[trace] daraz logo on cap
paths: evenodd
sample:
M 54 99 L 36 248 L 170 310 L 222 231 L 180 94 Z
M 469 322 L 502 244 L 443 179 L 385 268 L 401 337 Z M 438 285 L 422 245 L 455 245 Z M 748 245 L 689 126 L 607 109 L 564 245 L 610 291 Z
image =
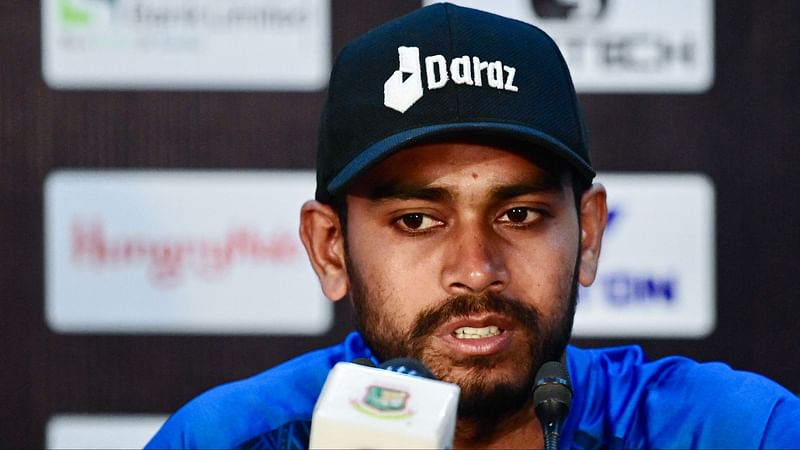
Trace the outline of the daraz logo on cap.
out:
M 506 66 L 500 61 L 489 62 L 481 61 L 478 57 L 466 55 L 451 59 L 449 67 L 446 58 L 442 55 L 425 56 L 425 63 L 427 87 L 430 90 L 442 88 L 451 80 L 456 84 L 463 84 L 479 87 L 487 87 L 514 92 L 518 92 L 518 87 L 513 84 L 516 70 L 514 67 Z M 407 110 L 423 96 L 422 74 L 418 47 L 411 47 L 399 46 L 398 50 L 399 58 L 399 67 L 384 84 L 384 105 L 401 113 Z

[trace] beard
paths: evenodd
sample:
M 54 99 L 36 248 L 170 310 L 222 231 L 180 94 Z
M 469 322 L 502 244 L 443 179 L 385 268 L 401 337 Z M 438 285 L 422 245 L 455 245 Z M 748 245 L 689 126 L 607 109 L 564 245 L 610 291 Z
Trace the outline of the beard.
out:
M 409 357 L 419 360 L 441 380 L 458 384 L 461 389 L 458 411 L 459 418 L 470 422 L 478 433 L 492 433 L 507 418 L 521 410 L 531 400 L 535 374 L 546 361 L 559 361 L 570 338 L 577 299 L 577 261 L 572 276 L 571 285 L 561 298 L 555 299 L 561 307 L 553 317 L 546 317 L 534 306 L 508 296 L 487 293 L 475 295 L 451 296 L 430 307 L 419 312 L 408 329 L 402 329 L 393 319 L 390 306 L 403 301 L 399 298 L 392 298 L 381 290 L 372 291 L 360 276 L 356 267 L 348 261 L 356 327 L 379 360 L 383 361 L 400 357 Z M 519 333 L 510 347 L 498 355 L 459 357 L 441 352 L 432 345 L 435 330 L 455 318 L 480 313 L 498 313 L 513 320 Z

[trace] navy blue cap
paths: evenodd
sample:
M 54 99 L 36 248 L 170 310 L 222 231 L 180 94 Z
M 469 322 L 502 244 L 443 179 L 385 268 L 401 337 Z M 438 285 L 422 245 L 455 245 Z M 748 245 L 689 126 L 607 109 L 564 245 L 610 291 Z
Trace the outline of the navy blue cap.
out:
M 547 150 L 564 160 L 588 181 L 594 177 L 584 124 L 568 69 L 561 54 L 550 37 L 533 25 L 485 12 L 444 3 L 437 3 L 386 23 L 353 41 L 340 52 L 332 69 L 327 101 L 322 115 L 317 160 L 317 200 L 328 203 L 361 173 L 397 150 L 431 139 L 483 137 L 501 142 L 529 143 L 531 151 Z

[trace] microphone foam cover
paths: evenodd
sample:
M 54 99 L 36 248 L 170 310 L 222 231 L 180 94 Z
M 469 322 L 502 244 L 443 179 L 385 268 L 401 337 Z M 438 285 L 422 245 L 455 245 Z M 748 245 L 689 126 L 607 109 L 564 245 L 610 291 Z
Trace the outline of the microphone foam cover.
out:
M 563 403 L 569 408 L 572 398 L 572 392 L 569 377 L 564 366 L 560 362 L 551 361 L 543 364 L 536 375 L 533 393 L 534 399 L 534 405 L 538 405 L 543 402 L 549 400 L 554 400 Z

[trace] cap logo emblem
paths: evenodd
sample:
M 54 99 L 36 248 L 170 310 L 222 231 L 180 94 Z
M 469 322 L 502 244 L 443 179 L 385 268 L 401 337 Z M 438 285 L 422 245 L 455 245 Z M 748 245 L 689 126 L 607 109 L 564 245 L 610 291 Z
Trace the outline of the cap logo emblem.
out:
M 514 85 L 515 68 L 505 65 L 500 61 L 489 62 L 481 61 L 478 57 L 466 55 L 452 59 L 449 63 L 443 55 L 439 54 L 425 57 L 426 83 L 428 90 L 440 89 L 446 86 L 449 81 L 458 84 L 463 84 L 479 87 L 486 87 L 513 92 L 518 92 L 518 87 Z M 384 105 L 401 113 L 407 110 L 423 96 L 423 90 L 419 48 L 398 46 L 399 66 L 384 84 Z

